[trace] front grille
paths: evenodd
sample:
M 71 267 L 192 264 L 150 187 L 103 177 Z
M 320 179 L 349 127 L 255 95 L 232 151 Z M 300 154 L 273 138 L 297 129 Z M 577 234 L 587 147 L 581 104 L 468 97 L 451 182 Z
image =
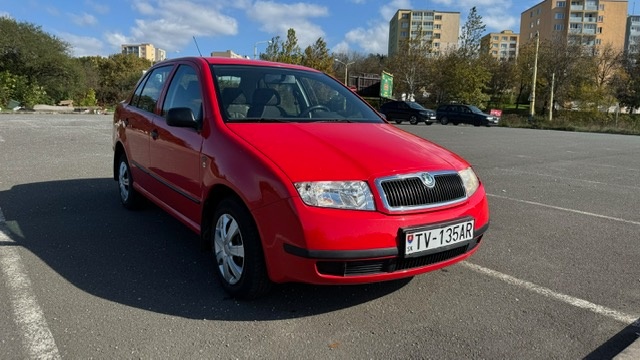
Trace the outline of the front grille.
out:
M 463 182 L 458 173 L 452 172 L 447 173 L 433 174 L 435 181 L 435 185 L 431 188 L 426 186 L 420 177 L 421 173 L 407 175 L 380 179 L 376 182 L 383 197 L 383 201 L 388 209 L 394 211 L 419 209 L 432 207 L 449 204 L 464 200 L 466 197 L 466 193 Z
M 398 258 L 356 261 L 320 261 L 316 264 L 318 272 L 325 275 L 342 276 L 347 276 L 370 275 L 384 273 L 388 273 L 401 270 L 405 270 L 434 264 L 451 259 L 463 254 L 472 249 L 479 243 L 480 239 L 459 247 L 436 253 L 414 258 Z

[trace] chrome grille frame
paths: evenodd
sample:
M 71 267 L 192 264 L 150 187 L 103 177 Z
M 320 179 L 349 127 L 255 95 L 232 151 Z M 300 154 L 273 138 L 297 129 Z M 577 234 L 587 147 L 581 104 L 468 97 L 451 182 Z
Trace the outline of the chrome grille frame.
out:
M 383 203 L 384 208 L 390 212 L 400 212 L 418 210 L 428 209 L 460 203 L 468 199 L 468 196 L 460 178 L 462 188 L 463 196 L 444 201 L 432 203 L 410 206 L 392 206 L 389 201 L 389 194 L 387 194 L 383 186 L 383 183 L 388 182 L 401 182 L 410 179 L 420 179 L 420 175 L 426 173 L 424 172 L 420 172 L 383 177 L 375 179 L 375 185 Z M 436 178 L 436 186 L 438 186 L 438 178 L 444 175 L 455 175 L 459 178 L 458 172 L 454 171 L 443 171 L 431 172 L 427 172 Z

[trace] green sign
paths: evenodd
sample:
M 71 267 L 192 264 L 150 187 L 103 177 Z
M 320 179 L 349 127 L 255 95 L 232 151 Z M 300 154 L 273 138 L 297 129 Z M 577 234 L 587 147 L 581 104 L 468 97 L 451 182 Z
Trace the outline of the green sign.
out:
M 383 71 L 381 76 L 380 91 L 380 97 L 385 98 L 392 98 L 393 90 L 393 75 L 389 73 Z

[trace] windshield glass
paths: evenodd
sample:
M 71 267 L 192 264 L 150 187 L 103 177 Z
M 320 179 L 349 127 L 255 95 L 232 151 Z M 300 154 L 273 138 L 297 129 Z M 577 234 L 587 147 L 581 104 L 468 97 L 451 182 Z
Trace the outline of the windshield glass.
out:
M 427 110 L 424 107 L 419 104 L 415 102 L 409 102 L 407 103 L 411 108 L 415 109 L 420 110 Z
M 483 113 L 480 109 L 475 106 L 469 106 L 469 107 L 473 113 L 481 114 Z
M 212 72 L 222 114 L 228 122 L 362 122 L 383 123 L 384 121 L 373 110 L 348 88 L 326 74 L 308 71 L 267 66 L 225 65 L 211 65 Z

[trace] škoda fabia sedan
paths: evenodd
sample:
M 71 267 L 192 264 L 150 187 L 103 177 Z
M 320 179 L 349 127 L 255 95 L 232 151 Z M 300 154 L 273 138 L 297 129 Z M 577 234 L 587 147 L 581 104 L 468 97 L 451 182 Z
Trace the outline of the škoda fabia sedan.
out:
M 457 155 L 433 143 L 396 128 L 346 86 L 322 72 L 299 66 L 242 59 L 191 57 L 160 62 L 147 71 L 128 98 L 116 108 L 113 125 L 114 173 L 123 206 L 133 209 L 144 196 L 198 234 L 211 252 L 221 286 L 234 297 L 253 298 L 265 294 L 273 283 L 294 282 L 329 285 L 361 284 L 405 278 L 432 271 L 466 259 L 477 250 L 490 219 L 484 187 L 468 162 Z

